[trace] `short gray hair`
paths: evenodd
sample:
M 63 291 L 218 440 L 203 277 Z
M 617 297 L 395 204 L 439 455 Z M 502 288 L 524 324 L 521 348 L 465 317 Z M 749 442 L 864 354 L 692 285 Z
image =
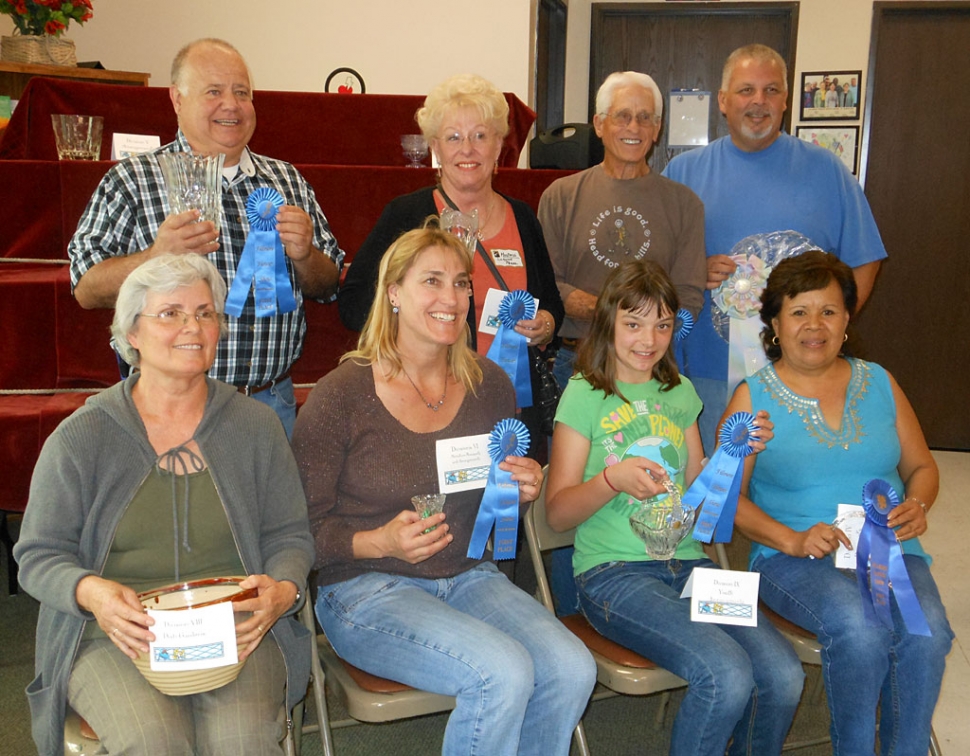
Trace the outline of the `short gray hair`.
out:
M 180 49 L 173 60 L 171 71 L 171 85 L 184 95 L 187 94 L 184 81 L 184 70 L 190 55 L 198 49 L 206 47 L 218 49 L 238 56 L 246 68 L 250 88 L 253 88 L 253 79 L 251 70 L 243 57 L 235 47 L 227 41 L 217 38 L 203 38 L 188 43 Z
M 765 45 L 756 43 L 747 45 L 735 50 L 728 56 L 722 71 L 721 91 L 727 92 L 732 74 L 737 64 L 744 60 L 750 59 L 760 64 L 774 62 L 781 69 L 783 91 L 788 92 L 788 74 L 786 61 L 777 51 Z
M 658 119 L 662 117 L 664 101 L 660 89 L 654 80 L 648 75 L 640 72 L 630 71 L 611 73 L 604 81 L 597 93 L 595 103 L 597 114 L 603 115 L 607 114 L 612 106 L 616 91 L 622 87 L 639 86 L 652 92 L 654 101 L 654 112 Z
M 221 315 L 224 311 L 227 287 L 223 277 L 209 260 L 199 255 L 191 254 L 166 254 L 150 259 L 132 271 L 119 288 L 111 330 L 117 351 L 129 365 L 138 365 L 140 358 L 138 351 L 131 345 L 127 335 L 134 329 L 136 320 L 143 309 L 149 292 L 169 293 L 182 286 L 188 286 L 203 280 L 209 285 L 213 298 L 215 309 Z M 220 326 L 220 339 L 228 332 L 224 319 Z

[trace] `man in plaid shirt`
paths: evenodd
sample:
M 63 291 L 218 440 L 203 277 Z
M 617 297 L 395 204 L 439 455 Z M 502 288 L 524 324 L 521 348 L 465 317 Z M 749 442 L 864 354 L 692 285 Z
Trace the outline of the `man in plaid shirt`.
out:
M 170 94 L 180 127 L 175 141 L 152 153 L 135 156 L 112 166 L 91 198 L 68 248 L 74 296 L 84 309 L 113 307 L 121 283 L 134 268 L 152 257 L 166 253 L 207 255 L 231 286 L 249 230 L 245 207 L 249 193 L 262 186 L 278 190 L 286 202 L 277 214 L 277 228 L 285 251 L 287 268 L 297 306 L 296 311 L 256 318 L 253 295 L 249 295 L 240 318 L 227 316 L 229 333 L 219 344 L 210 376 L 238 386 L 242 391 L 275 408 L 289 436 L 296 411 L 289 369 L 301 353 L 306 329 L 303 299 L 333 300 L 344 253 L 338 247 L 312 189 L 292 165 L 250 152 L 247 146 L 256 124 L 249 69 L 237 50 L 222 40 L 202 39 L 183 47 L 173 62 Z M 221 228 L 218 233 L 212 221 L 200 221 L 196 210 L 170 215 L 163 177 L 156 154 L 177 151 L 205 154 L 225 153 Z

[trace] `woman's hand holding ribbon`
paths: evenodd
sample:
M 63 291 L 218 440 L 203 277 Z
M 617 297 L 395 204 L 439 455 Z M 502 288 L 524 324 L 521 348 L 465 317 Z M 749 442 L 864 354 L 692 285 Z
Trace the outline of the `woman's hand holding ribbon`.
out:
M 888 517 L 887 526 L 893 530 L 898 541 L 904 541 L 921 535 L 927 531 L 926 511 L 916 498 L 909 498 L 891 510 Z
M 196 208 L 167 216 L 159 228 L 151 248 L 153 254 L 183 254 L 192 253 L 206 255 L 219 249 L 218 234 L 212 221 L 197 222 L 200 214 Z
M 549 343 L 555 335 L 555 322 L 553 316 L 547 311 L 539 309 L 534 319 L 520 319 L 515 326 L 515 331 L 527 338 L 529 346 L 537 346 Z
M 818 523 L 807 530 L 795 533 L 797 537 L 791 554 L 797 557 L 822 558 L 837 550 L 840 543 L 850 549 L 853 547 L 847 535 L 839 528 L 829 523 Z
M 763 410 L 759 410 L 755 416 L 754 424 L 757 432 L 750 437 L 748 444 L 755 453 L 764 451 L 768 442 L 773 438 L 773 424 L 770 419 L 768 411 Z
M 660 465 L 648 459 L 641 457 L 628 457 L 617 464 L 608 467 L 606 472 L 611 487 L 628 494 L 636 500 L 641 501 L 660 494 L 665 494 L 666 490 L 662 482 L 667 476 L 666 470 Z
M 499 468 L 512 474 L 512 480 L 518 483 L 520 504 L 531 502 L 538 498 L 543 482 L 543 474 L 541 466 L 534 460 L 526 457 L 510 456 L 506 457 L 504 461 L 499 464 Z
M 147 653 L 149 649 L 148 643 L 155 640 L 155 635 L 148 629 L 155 621 L 147 615 L 134 590 L 114 581 L 105 579 L 96 575 L 88 575 L 79 582 L 75 591 L 75 597 L 79 606 L 94 615 L 98 625 L 117 647 L 130 658 L 136 659 L 138 650 Z
M 283 205 L 278 209 L 276 229 L 284 246 L 284 251 L 287 256 L 296 262 L 306 259 L 313 253 L 313 223 L 307 212 L 301 208 L 290 205 Z

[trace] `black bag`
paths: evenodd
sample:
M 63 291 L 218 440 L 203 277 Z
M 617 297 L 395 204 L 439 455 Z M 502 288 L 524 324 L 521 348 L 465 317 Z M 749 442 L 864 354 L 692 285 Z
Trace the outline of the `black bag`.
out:
M 541 431 L 547 436 L 551 436 L 553 431 L 556 412 L 561 395 L 561 391 L 550 367 L 550 362 L 554 357 L 555 350 L 549 349 L 544 351 L 536 347 L 529 347 L 530 358 L 536 378 L 534 385 L 533 405 L 536 410 Z

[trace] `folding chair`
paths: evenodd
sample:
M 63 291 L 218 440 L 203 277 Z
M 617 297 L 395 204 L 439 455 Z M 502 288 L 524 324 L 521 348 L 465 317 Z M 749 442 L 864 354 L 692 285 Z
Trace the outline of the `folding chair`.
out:
M 301 622 L 314 633 L 311 679 L 319 724 L 297 727 L 295 731 L 301 735 L 320 731 L 324 756 L 334 756 L 331 730 L 366 723 L 381 723 L 448 711 L 455 707 L 454 697 L 418 690 L 406 685 L 372 675 L 346 662 L 339 657 L 315 622 L 309 592 L 306 604 L 301 611 Z M 326 701 L 324 680 L 349 713 L 350 719 L 330 721 Z M 297 739 L 299 753 L 300 735 Z M 302 708 L 299 714 L 302 723 Z
M 585 643 L 597 664 L 597 682 L 606 689 L 594 693 L 591 700 L 595 701 L 619 695 L 648 695 L 661 692 L 668 697 L 671 690 L 686 687 L 686 681 L 636 653 L 607 639 L 596 631 L 580 613 L 559 618 L 561 622 Z M 575 529 L 558 534 L 547 525 L 545 504 L 546 486 L 545 481 L 539 496 L 532 504 L 524 518 L 525 535 L 537 580 L 539 600 L 551 613 L 555 613 L 551 589 L 542 556 L 543 551 L 573 545 Z M 589 751 L 581 721 L 573 738 L 583 756 L 588 756 Z M 662 721 L 666 698 L 658 716 L 658 723 Z

